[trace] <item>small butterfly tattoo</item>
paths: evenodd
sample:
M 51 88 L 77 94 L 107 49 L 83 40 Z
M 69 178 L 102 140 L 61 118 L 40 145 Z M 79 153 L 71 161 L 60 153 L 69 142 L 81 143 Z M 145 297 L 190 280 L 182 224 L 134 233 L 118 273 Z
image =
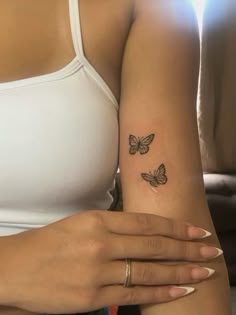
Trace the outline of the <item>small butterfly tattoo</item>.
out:
M 149 149 L 149 145 L 151 144 L 153 140 L 155 135 L 153 134 L 150 135 L 146 137 L 137 138 L 133 135 L 130 135 L 129 138 L 129 146 L 130 144 L 129 153 L 132 155 L 136 154 L 138 152 L 142 155 L 148 153 Z
M 150 183 L 150 185 L 154 187 L 158 187 L 159 185 L 163 185 L 167 183 L 168 179 L 166 175 L 166 170 L 164 164 L 162 164 L 158 167 L 159 168 L 155 170 L 153 174 L 151 172 L 147 173 L 141 173 L 142 178 L 146 181 Z

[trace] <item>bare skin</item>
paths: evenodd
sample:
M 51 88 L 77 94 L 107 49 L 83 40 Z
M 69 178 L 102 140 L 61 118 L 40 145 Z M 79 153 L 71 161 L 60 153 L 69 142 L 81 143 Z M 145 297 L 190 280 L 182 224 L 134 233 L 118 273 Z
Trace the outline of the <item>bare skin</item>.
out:
M 13 0 L 9 2 L 8 0 L 2 0 L 0 6 L 0 83 L 6 82 L 47 74 L 63 68 L 67 64 L 74 58 L 75 54 L 72 43 L 69 23 L 68 8 L 68 0 L 43 0 L 39 2 L 28 0 Z M 133 10 L 133 4 L 136 0 L 101 0 L 97 1 L 89 0 L 80 0 L 81 20 L 84 43 L 85 54 L 90 62 L 98 72 L 104 79 L 113 92 L 118 101 L 120 97 L 120 84 L 121 68 L 125 44 L 132 24 Z M 36 313 L 28 312 L 18 309 L 1 307 L 0 314 L 9 315 L 36 315 Z
M 55 71 L 63 67 L 73 59 L 75 55 L 70 30 L 67 0 L 44 0 L 40 1 L 22 0 L 21 1 L 15 0 L 10 1 L 3 0 L 0 4 L 0 83 L 18 80 L 50 73 Z M 131 9 L 132 1 L 128 0 L 99 0 L 99 11 L 97 1 L 87 0 L 80 0 L 81 22 L 83 33 L 84 48 L 86 56 L 91 63 L 107 83 L 117 99 L 119 101 L 120 87 L 120 75 L 123 52 L 126 40 L 132 20 Z M 35 315 L 33 313 L 22 310 L 0 306 L 0 314 L 9 315 Z
M 50 73 L 55 71 L 63 67 L 73 59 L 75 55 L 70 30 L 67 0 L 44 0 L 40 1 L 22 0 L 21 1 L 15 0 L 10 1 L 4 0 L 0 4 L 0 74 L 0 83 L 12 81 Z M 83 32 L 84 48 L 86 56 L 91 63 L 103 78 L 111 89 L 118 101 L 119 100 L 120 88 L 120 76 L 122 59 L 124 47 L 131 23 L 131 0 L 99 0 L 99 11 L 97 1 L 85 0 L 80 0 L 81 22 Z M 24 311 L 0 306 L 0 314 L 9 315 L 33 315 L 34 313 Z
M 1 1 L 0 20 L 0 40 L 1 44 L 0 55 L 0 83 L 51 73 L 62 68 L 74 58 L 75 54 L 73 47 L 70 30 L 67 0 L 58 0 L 34 2 L 27 0 L 21 0 L 20 4 L 17 0 L 10 1 L 5 0 Z M 119 99 L 120 89 L 120 77 L 122 58 L 126 40 L 132 20 L 131 0 L 112 1 L 100 0 L 99 3 L 89 0 L 80 0 L 81 20 L 85 53 L 88 59 L 110 87 L 117 99 Z

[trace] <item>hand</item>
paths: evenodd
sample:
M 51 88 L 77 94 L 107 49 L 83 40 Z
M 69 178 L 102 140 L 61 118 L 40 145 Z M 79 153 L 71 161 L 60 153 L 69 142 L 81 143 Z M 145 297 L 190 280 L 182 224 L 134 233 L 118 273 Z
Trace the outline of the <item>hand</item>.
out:
M 165 302 L 175 299 L 169 294 L 174 291 L 170 285 L 200 282 L 201 277 L 193 278 L 197 273 L 195 265 L 184 264 L 172 266 L 165 265 L 152 261 L 162 259 L 166 260 L 205 261 L 216 256 L 217 250 L 202 243 L 190 240 L 202 236 L 202 231 L 185 223 L 150 214 L 142 214 L 102 211 L 87 211 L 64 219 L 41 228 L 6 237 L 4 241 L 8 242 L 7 287 L 8 296 L 14 298 L 10 305 L 18 308 L 40 313 L 65 313 L 88 312 L 109 305 L 115 304 L 119 305 L 157 303 Z M 133 287 L 123 288 L 125 274 L 125 258 L 132 258 L 132 270 L 131 279 Z
M 39 314 L 38 314 L 30 312 L 16 308 L 4 306 L 0 306 L 0 315 L 41 315 Z

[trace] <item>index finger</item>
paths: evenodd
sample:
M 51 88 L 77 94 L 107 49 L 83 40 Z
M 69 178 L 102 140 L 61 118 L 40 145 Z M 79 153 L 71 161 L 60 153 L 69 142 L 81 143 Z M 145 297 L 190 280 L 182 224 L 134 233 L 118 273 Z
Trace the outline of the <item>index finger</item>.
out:
M 207 237 L 211 235 L 211 233 L 203 229 L 196 227 L 192 225 L 187 222 L 180 221 L 168 218 L 153 214 L 144 213 L 114 212 L 108 211 L 104 213 L 104 221 L 107 228 L 110 232 L 118 234 L 135 235 L 159 235 L 173 238 L 182 240 L 186 240 L 199 239 Z

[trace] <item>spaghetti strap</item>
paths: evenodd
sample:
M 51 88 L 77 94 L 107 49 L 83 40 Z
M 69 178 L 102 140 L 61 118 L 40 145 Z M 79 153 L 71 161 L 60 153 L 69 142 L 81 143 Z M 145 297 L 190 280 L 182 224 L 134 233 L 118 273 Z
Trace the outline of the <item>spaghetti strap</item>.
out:
M 79 8 L 80 10 L 79 4 L 79 0 L 69 0 L 69 9 L 70 21 L 72 37 L 74 47 L 76 55 L 76 56 L 79 61 L 90 75 L 104 91 L 107 95 L 112 101 L 118 110 L 119 105 L 113 93 L 110 88 L 104 80 L 96 70 L 90 63 L 87 59 L 84 52 L 82 35 L 82 31 Z
M 70 21 L 72 37 L 74 47 L 76 54 L 79 58 L 79 59 L 83 59 L 85 58 L 84 54 L 82 36 L 81 25 L 80 21 L 79 4 L 79 0 L 69 0 L 69 9 Z

